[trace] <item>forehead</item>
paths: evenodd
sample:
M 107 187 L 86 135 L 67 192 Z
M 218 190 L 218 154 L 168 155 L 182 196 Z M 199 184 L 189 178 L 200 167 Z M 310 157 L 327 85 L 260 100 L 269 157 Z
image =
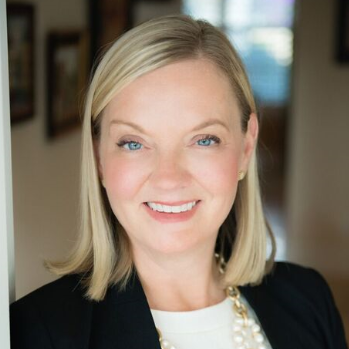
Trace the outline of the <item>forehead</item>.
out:
M 187 121 L 200 122 L 206 117 L 217 117 L 226 118 L 229 123 L 230 116 L 239 114 L 238 106 L 234 92 L 228 79 L 220 69 L 211 61 L 204 59 L 194 59 L 173 63 L 157 69 L 138 78 L 124 88 L 110 101 L 105 110 L 104 116 L 108 119 L 126 118 L 136 122 L 149 121 L 154 118 L 160 121 L 166 119 L 175 123 Z

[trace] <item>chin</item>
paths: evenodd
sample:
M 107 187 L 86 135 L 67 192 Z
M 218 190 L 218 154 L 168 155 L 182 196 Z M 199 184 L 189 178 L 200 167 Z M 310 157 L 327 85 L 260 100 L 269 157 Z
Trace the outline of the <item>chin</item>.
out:
M 201 246 L 205 245 L 210 244 L 213 239 L 215 240 L 216 236 L 208 240 L 203 240 L 202 235 L 198 232 L 194 235 L 192 229 L 191 232 L 186 231 L 180 232 L 175 232 L 165 233 L 165 235 L 171 235 L 169 236 L 164 236 L 164 232 L 159 233 L 163 236 L 158 236 L 153 238 L 149 245 L 150 249 L 154 250 L 154 252 L 161 253 L 166 255 L 186 253 L 192 251 Z

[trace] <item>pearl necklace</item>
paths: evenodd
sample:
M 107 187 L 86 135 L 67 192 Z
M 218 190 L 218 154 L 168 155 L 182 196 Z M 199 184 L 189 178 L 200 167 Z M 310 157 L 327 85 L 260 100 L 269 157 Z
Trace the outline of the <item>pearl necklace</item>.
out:
M 227 296 L 233 303 L 233 309 L 235 316 L 233 324 L 233 339 L 236 344 L 236 349 L 266 349 L 264 336 L 261 332 L 261 327 L 257 324 L 255 320 L 248 317 L 248 312 L 246 306 L 241 301 L 241 296 L 240 292 L 236 286 L 228 286 L 225 291 Z M 176 349 L 169 341 L 163 338 L 160 329 L 157 328 L 158 335 L 161 349 Z M 215 255 L 219 263 L 219 270 L 222 275 L 225 271 L 226 264 L 223 258 L 217 255 Z

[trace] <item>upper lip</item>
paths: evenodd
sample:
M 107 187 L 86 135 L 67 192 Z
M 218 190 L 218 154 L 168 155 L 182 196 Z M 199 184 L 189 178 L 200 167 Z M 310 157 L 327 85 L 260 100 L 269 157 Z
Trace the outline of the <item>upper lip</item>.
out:
M 158 201 L 146 201 L 152 203 L 157 204 L 169 206 L 178 206 L 191 203 L 200 201 L 201 200 L 197 200 L 193 199 L 194 200 L 177 201 L 172 202 Z

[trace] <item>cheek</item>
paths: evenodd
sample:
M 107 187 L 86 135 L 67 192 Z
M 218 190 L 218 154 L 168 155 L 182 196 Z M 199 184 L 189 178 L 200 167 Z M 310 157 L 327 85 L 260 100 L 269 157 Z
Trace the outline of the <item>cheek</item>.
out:
M 231 149 L 226 149 L 226 150 L 218 154 L 208 157 L 204 161 L 202 158 L 198 158 L 196 162 L 196 176 L 203 186 L 213 193 L 218 194 L 232 194 L 232 191 L 235 191 L 237 185 L 238 179 L 237 177 L 239 164 L 238 158 L 238 152 Z
M 138 191 L 144 181 L 144 166 L 143 162 L 135 161 L 130 161 L 120 158 L 112 158 L 105 161 L 104 172 L 104 178 L 107 191 L 109 199 L 112 204 L 117 202 L 119 199 L 126 200 L 131 200 Z

